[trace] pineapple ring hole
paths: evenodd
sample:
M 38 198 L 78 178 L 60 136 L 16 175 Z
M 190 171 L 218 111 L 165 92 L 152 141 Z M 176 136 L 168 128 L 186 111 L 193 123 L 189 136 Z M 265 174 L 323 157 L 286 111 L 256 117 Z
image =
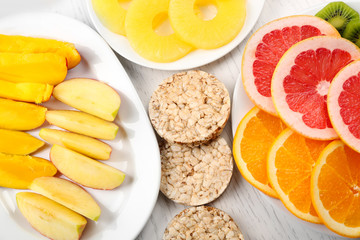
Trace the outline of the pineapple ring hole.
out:
M 171 26 L 168 16 L 167 12 L 163 12 L 158 14 L 154 17 L 152 24 L 153 29 L 155 33 L 161 36 L 168 36 L 174 33 L 174 31 Z
M 131 0 L 118 0 L 119 5 L 123 8 L 123 9 L 128 10 L 129 6 L 131 2 Z
M 194 12 L 196 16 L 202 20 L 207 21 L 209 21 L 216 17 L 216 16 L 218 12 L 218 8 L 215 0 L 196 0 L 194 6 Z

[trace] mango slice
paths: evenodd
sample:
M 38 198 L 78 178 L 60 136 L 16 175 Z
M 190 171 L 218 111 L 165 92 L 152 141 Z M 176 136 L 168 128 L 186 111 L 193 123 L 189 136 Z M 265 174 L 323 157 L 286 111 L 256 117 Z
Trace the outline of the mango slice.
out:
M 85 112 L 101 118 L 108 121 L 114 121 L 119 109 L 121 101 L 119 94 L 112 88 L 108 85 L 102 82 L 96 80 L 83 78 L 74 78 L 61 83 L 54 88 L 53 95 L 55 98 L 68 105 Z
M 54 53 L 6 53 L 0 52 L 0 79 L 3 80 L 13 82 L 27 82 L 44 83 L 52 85 L 56 85 L 64 80 L 67 74 L 67 69 L 66 58 L 63 57 Z
M 41 158 L 29 156 L 17 155 L 13 155 L 0 153 L 0 187 L 14 188 L 19 189 L 27 189 L 35 178 L 45 176 L 52 176 L 56 174 L 57 170 L 55 166 L 49 161 Z
M 111 140 L 115 139 L 117 133 L 119 128 L 116 124 L 106 121 L 102 119 L 83 112 L 78 111 L 66 110 L 51 110 L 46 113 L 46 119 L 49 123 L 64 129 L 77 133 L 100 139 Z
M 4 129 L 0 129 L 0 152 L 4 153 L 9 154 L 28 155 L 42 147 L 45 143 L 29 134 L 24 132 L 9 130 Z
M 44 123 L 45 119 L 45 115 L 47 110 L 47 108 L 33 104 L 29 103 L 19 102 L 7 99 L 0 98 L 0 128 L 14 130 L 29 130 L 34 129 L 40 126 Z
M 80 153 L 92 158 L 100 160 L 105 160 L 109 159 L 112 149 L 109 145 L 99 140 L 86 136 L 75 133 L 69 132 L 53 129 L 46 128 L 42 128 L 39 133 L 40 137 L 45 140 L 52 144 L 56 144 L 62 146 Z
M 28 192 L 20 192 L 16 194 L 17 204 L 21 212 L 34 229 L 50 239 L 57 240 L 79 240 L 87 223 L 86 219 L 80 215 L 56 202 L 36 193 Z
M 52 39 L 38 38 L 30 37 L 15 35 L 6 35 L 0 34 L 0 52 L 23 53 L 55 53 L 66 58 L 69 70 L 80 63 L 81 59 L 80 55 L 72 43 L 60 41 Z
M 48 101 L 50 98 L 53 90 L 53 86 L 48 84 L 38 83 L 16 83 L 0 80 L 0 97 L 21 101 L 28 102 L 40 103 Z

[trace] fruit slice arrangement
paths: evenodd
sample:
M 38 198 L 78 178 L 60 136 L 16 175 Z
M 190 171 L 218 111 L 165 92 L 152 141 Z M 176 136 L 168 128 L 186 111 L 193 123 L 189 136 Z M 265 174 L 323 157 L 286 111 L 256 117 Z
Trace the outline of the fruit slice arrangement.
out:
M 271 96 L 271 80 L 275 69 L 280 59 L 289 48 L 298 42 L 307 38 L 322 35 L 333 36 L 335 37 L 340 36 L 334 27 L 322 19 L 312 16 L 291 16 L 275 20 L 263 26 L 252 35 L 246 45 L 243 56 L 242 63 L 242 79 L 245 90 L 251 100 L 261 109 L 273 115 L 277 115 Z
M 76 184 L 98 189 L 113 189 L 119 186 L 124 180 L 125 174 L 119 170 L 97 160 L 108 160 L 112 150 L 110 146 L 96 138 L 111 140 L 115 138 L 119 128 L 114 122 L 121 103 L 120 97 L 116 91 L 106 84 L 96 80 L 79 78 L 64 81 L 68 68 L 74 67 L 79 63 L 81 58 L 73 44 L 54 40 L 19 36 L 0 35 L 0 69 L 1 75 L 0 90 L 0 187 L 23 189 L 30 189 L 38 193 L 24 192 L 17 193 L 16 199 L 20 211 L 34 228 L 44 235 L 52 239 L 79 239 L 86 225 L 87 221 L 84 217 L 97 221 L 101 213 L 100 207 L 86 190 Z M 21 131 L 31 130 L 40 127 L 45 120 L 54 125 L 74 132 L 70 132 L 48 128 L 42 128 L 39 134 L 44 140 L 54 144 L 50 151 L 50 161 L 33 156 L 28 155 L 42 148 L 45 143 L 29 134 Z M 38 104 L 49 100 L 52 94 L 55 98 L 81 111 L 69 110 L 50 110 Z M 57 177 L 52 177 L 59 171 L 74 182 Z
M 324 223 L 330 230 L 347 237 L 360 237 L 359 178 L 360 152 L 360 50 L 355 44 L 360 44 L 359 37 L 360 28 L 359 14 L 341 1 L 329 4 L 316 15 L 322 19 L 310 16 L 294 16 L 276 20 L 264 26 L 253 35 L 248 42 L 243 56 L 242 75 L 244 87 L 250 98 L 257 106 L 248 113 L 239 124 L 234 139 L 233 153 L 239 169 L 246 180 L 266 194 L 280 199 L 287 209 L 300 219 L 315 223 Z M 309 30 L 304 38 L 297 34 L 303 28 Z M 287 128 L 280 133 L 279 122 Z M 328 141 L 339 137 L 343 140 Z M 272 130 L 277 128 L 276 135 Z M 278 118 L 269 114 L 280 116 Z
M 126 36 L 134 50 L 141 56 L 151 61 L 158 62 L 170 62 L 178 60 L 194 49 L 212 49 L 221 47 L 232 41 L 239 33 L 245 21 L 246 12 L 245 5 L 245 0 L 230 0 L 226 1 L 214 0 L 141 0 L 124 1 L 108 0 L 104 1 L 96 0 L 92 0 L 94 10 L 101 21 L 108 29 L 116 33 Z

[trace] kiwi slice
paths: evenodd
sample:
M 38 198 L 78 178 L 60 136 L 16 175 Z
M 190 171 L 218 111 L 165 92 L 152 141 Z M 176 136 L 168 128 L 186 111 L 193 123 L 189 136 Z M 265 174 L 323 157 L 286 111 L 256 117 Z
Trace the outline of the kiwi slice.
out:
M 347 24 L 352 20 L 356 20 L 360 19 L 359 17 L 359 13 L 343 2 L 339 1 L 340 2 L 332 2 L 327 5 L 314 16 L 316 16 L 321 18 L 327 21 L 331 24 L 338 30 L 340 34 L 343 34 L 344 29 L 345 29 Z
M 357 45 L 359 48 L 360 46 L 360 20 L 351 20 L 347 25 L 343 33 L 343 37 L 351 41 Z

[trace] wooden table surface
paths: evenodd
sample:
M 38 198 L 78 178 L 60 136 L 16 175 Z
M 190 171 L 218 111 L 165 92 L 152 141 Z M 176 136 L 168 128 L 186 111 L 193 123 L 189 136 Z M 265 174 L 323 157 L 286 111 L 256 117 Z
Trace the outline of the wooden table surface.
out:
M 342 238 L 319 233 L 301 223 L 301 221 L 289 216 L 272 205 L 262 194 L 243 179 L 235 166 L 233 177 L 229 186 L 222 196 L 210 205 L 223 210 L 232 216 L 243 232 L 246 239 L 254 240 L 258 239 L 275 240 L 289 239 L 298 240 L 333 240 Z M 90 21 L 86 8 L 86 0 L 0 0 L 0 16 L 16 12 L 37 10 L 58 13 L 78 19 L 94 28 Z M 161 81 L 175 72 L 155 70 L 137 65 L 117 55 L 119 60 L 124 67 L 133 83 L 140 97 L 145 108 L 147 108 L 150 97 L 152 93 Z M 137 239 L 142 240 L 152 240 L 161 239 L 168 222 L 185 207 L 173 202 L 160 193 L 156 205 L 150 218 Z M 213 74 L 226 84 L 231 96 L 240 70 L 241 57 L 247 37 L 243 42 L 231 52 L 220 59 L 208 65 L 198 68 Z M 262 13 L 252 32 L 264 24 L 279 17 L 300 13 L 308 8 L 327 1 L 325 0 L 266 0 Z M 228 143 L 232 143 L 231 125 L 229 121 L 222 135 L 227 139 Z M 6 6 L 8 1 L 19 2 L 20 9 Z M 139 204 L 145 199 L 139 199 Z

